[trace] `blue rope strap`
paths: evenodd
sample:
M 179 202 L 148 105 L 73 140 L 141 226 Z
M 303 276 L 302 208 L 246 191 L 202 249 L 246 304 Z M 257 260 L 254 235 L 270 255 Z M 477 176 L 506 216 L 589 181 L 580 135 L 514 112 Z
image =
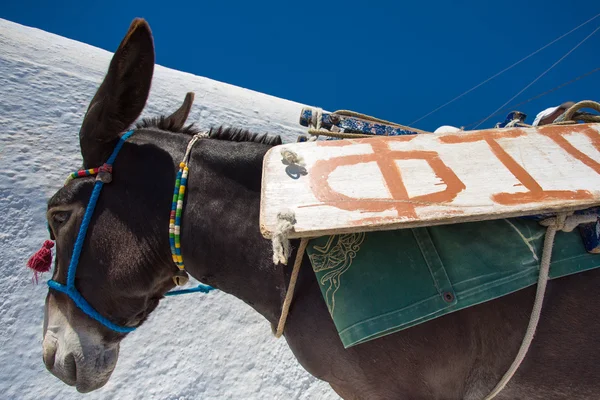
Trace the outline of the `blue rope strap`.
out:
M 81 311 L 104 326 L 114 331 L 121 333 L 129 333 L 137 328 L 118 325 L 112 322 L 103 316 L 89 304 L 75 287 L 75 277 L 78 264 L 82 249 L 86 236 L 88 228 L 104 183 L 101 179 L 96 179 L 93 190 L 82 221 L 77 237 L 67 273 L 67 277 L 66 284 L 62 284 L 53 280 L 47 282 L 50 288 L 67 295 Z M 111 155 L 104 166 L 110 169 L 123 145 L 128 138 L 135 132 L 131 130 L 121 136 Z M 171 296 L 196 292 L 207 293 L 215 289 L 210 286 L 201 284 L 194 288 L 184 289 L 167 292 L 164 296 Z
M 78 291 L 75 286 L 75 277 L 79 259 L 89 225 L 102 188 L 104 184 L 101 180 L 97 179 L 83 218 L 74 247 L 73 254 L 68 269 L 66 286 L 53 280 L 48 280 L 48 286 L 53 289 L 66 294 L 75 304 L 79 308 L 88 316 L 92 318 L 106 327 L 120 333 L 127 333 L 137 329 L 134 327 L 126 327 L 115 324 L 98 313 L 83 297 Z M 112 166 L 118 154 L 126 140 L 135 132 L 132 130 L 124 134 L 119 140 L 106 164 Z
M 117 325 L 101 315 L 87 302 L 74 286 L 65 286 L 53 280 L 48 280 L 48 286 L 53 289 L 63 293 L 70 297 L 77 307 L 83 311 L 88 316 L 94 319 L 106 327 L 114 331 L 121 333 L 127 333 L 137 329 L 134 327 L 129 327 Z
M 198 292 L 203 293 L 207 293 L 213 290 L 215 290 L 216 289 L 212 287 L 207 285 L 199 284 L 197 287 L 186 289 L 173 290 L 166 293 L 165 294 L 164 296 L 171 296 L 184 294 L 191 293 L 196 293 Z

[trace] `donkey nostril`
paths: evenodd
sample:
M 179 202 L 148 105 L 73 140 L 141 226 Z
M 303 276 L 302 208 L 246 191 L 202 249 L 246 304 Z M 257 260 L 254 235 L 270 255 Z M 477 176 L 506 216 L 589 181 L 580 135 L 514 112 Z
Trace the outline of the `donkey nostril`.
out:
M 47 369 L 50 370 L 54 367 L 55 362 L 56 350 L 56 346 L 53 344 L 48 345 L 44 346 L 43 351 L 43 361 Z

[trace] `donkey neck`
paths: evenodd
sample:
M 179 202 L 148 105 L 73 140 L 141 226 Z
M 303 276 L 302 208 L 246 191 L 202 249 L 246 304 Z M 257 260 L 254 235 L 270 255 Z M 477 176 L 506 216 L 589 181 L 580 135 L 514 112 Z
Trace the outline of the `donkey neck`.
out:
M 282 268 L 273 265 L 271 243 L 260 235 L 259 226 L 260 194 L 263 156 L 271 146 L 249 142 L 237 142 L 209 139 L 200 141 L 192 152 L 185 205 L 182 216 L 181 244 L 184 262 L 189 273 L 197 279 L 235 296 L 250 305 L 272 323 L 276 322 L 279 316 L 285 285 Z

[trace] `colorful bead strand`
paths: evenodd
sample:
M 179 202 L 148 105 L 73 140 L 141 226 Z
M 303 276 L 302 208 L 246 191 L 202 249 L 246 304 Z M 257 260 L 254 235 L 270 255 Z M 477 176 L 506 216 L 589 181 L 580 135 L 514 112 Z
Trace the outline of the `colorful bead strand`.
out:
M 183 160 L 179 165 L 179 169 L 177 173 L 176 178 L 169 221 L 169 238 L 172 256 L 173 261 L 182 272 L 185 269 L 181 252 L 181 243 L 180 239 L 181 229 L 181 219 L 189 169 L 188 168 L 189 157 L 193 146 L 198 139 L 207 137 L 207 133 L 200 133 L 195 135 L 189 143 Z
M 173 261 L 177 265 L 180 270 L 184 270 L 184 265 L 181 253 L 180 232 L 182 212 L 188 173 L 188 168 L 186 162 L 180 163 L 180 168 L 177 174 L 176 179 L 170 216 L 169 235 Z
M 69 175 L 65 183 L 65 184 L 69 182 L 73 179 L 88 176 L 96 175 L 98 172 L 99 168 L 92 168 L 94 169 L 89 169 L 79 170 L 74 172 Z
M 65 185 L 74 179 L 89 176 L 97 175 L 102 172 L 112 174 L 112 165 L 106 163 L 100 167 L 89 169 L 85 169 L 76 171 L 70 174 L 66 180 Z

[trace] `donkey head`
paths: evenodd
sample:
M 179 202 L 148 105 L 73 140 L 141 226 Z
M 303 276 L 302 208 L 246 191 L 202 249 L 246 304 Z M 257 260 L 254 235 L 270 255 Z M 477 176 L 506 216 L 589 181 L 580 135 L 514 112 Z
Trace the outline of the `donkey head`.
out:
M 167 235 L 172 188 L 176 167 L 171 156 L 149 139 L 151 132 L 142 133 L 124 145 L 115 162 L 112 182 L 104 187 L 88 229 L 75 275 L 75 287 L 90 305 L 103 316 L 116 324 L 126 327 L 136 327 L 143 323 L 165 293 L 174 286 L 172 276 L 177 269 L 172 262 Z M 122 134 L 140 115 L 148 98 L 154 67 L 153 38 L 148 24 L 143 19 L 135 19 L 113 57 L 104 80 L 90 103 L 79 134 L 84 168 L 98 167 L 105 162 Z M 75 385 L 78 391 L 87 392 L 104 386 L 116 365 L 120 342 L 126 334 L 112 331 L 84 314 L 66 294 L 50 289 L 45 304 L 43 359 L 48 370 L 69 385 Z M 53 280 L 64 284 L 77 235 L 94 185 L 95 177 L 71 180 L 49 200 L 47 217 L 52 238 L 56 240 L 56 261 Z M 169 126 L 181 128 L 189 113 L 193 98 L 190 92 L 181 108 L 168 118 Z

